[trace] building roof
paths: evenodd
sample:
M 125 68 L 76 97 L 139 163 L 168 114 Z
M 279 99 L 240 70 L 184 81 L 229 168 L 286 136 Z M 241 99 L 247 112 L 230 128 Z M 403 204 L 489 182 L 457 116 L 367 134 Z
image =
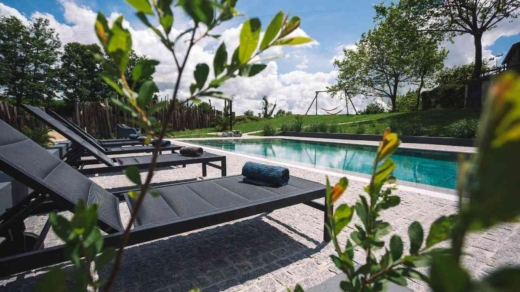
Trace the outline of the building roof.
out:
M 518 50 L 520 50 L 520 42 L 514 43 L 506 55 L 502 62 L 503 65 L 507 63 L 509 59 L 510 58 L 512 57 L 514 52 Z

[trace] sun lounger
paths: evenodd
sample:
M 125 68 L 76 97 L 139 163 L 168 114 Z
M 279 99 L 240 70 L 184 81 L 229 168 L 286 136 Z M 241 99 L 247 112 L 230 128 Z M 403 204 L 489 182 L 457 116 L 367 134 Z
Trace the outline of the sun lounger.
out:
M 64 125 L 56 120 L 39 108 L 27 105 L 21 105 L 25 110 L 65 137 L 77 146 L 77 151 L 81 152 L 80 155 L 84 155 L 85 150 L 92 153 L 91 149 L 94 149 L 106 155 L 130 154 L 152 152 L 155 148 L 151 146 L 119 147 L 105 147 L 98 144 L 91 138 L 84 139 Z M 171 145 L 166 147 L 162 147 L 160 151 L 170 151 L 173 153 L 183 147 L 181 146 L 175 145 Z
M 105 147 L 124 146 L 143 145 L 143 141 L 134 140 L 128 139 L 130 138 L 122 139 L 98 140 L 87 132 L 80 128 L 79 126 L 49 109 L 45 110 L 53 117 L 60 122 L 77 135 L 81 137 L 85 140 L 89 139 L 101 146 Z
M 24 220 L 35 214 L 44 214 L 54 210 L 72 210 L 81 198 L 88 204 L 98 203 L 99 213 L 98 224 L 107 234 L 104 238 L 104 247 L 118 246 L 124 228 L 119 211 L 120 197 L 124 197 L 129 208 L 133 210 L 134 202 L 121 190 L 122 195 L 110 193 L 61 160 L 52 155 L 1 120 L 0 122 L 0 170 L 34 190 L 31 194 L 20 203 L 0 216 L 0 236 L 5 237 L 0 247 L 0 276 L 5 276 L 58 263 L 65 261 L 63 245 L 43 249 L 43 242 L 49 230 L 49 221 L 43 228 L 37 238 L 29 237 L 25 232 Z M 312 200 L 325 197 L 325 186 L 308 180 L 292 177 L 287 185 L 277 188 L 251 185 L 242 182 L 243 176 L 232 176 L 196 182 L 174 183 L 154 187 L 160 195 L 156 198 L 147 196 L 139 213 L 135 227 L 131 233 L 129 245 L 134 245 L 199 229 L 259 214 L 302 203 L 324 211 L 324 220 L 327 220 L 327 212 L 324 206 Z

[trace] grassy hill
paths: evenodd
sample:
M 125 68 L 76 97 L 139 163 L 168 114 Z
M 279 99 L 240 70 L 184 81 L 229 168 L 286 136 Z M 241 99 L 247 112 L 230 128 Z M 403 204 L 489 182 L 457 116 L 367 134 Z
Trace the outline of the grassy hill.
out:
M 409 131 L 406 127 L 420 129 L 415 132 L 422 136 L 452 136 L 453 126 L 463 121 L 477 122 L 480 114 L 479 110 L 460 109 L 456 110 L 438 110 L 402 113 L 388 113 L 368 115 L 311 115 L 303 116 L 304 127 L 314 124 L 339 124 L 340 132 L 350 133 L 380 134 L 387 126 L 404 130 Z M 290 124 L 295 120 L 294 116 L 281 117 L 248 122 L 236 123 L 233 127 L 234 130 L 239 130 L 246 133 L 262 131 L 265 125 L 269 124 L 278 129 L 284 124 Z M 216 136 L 208 134 L 216 131 L 213 127 L 195 130 L 183 131 L 172 133 L 175 138 L 191 138 L 214 137 Z

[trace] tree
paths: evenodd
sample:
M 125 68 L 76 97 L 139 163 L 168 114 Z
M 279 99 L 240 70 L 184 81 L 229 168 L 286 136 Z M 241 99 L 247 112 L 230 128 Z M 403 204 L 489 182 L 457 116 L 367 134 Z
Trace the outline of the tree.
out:
M 282 109 L 279 109 L 275 115 L 275 117 L 281 117 L 286 116 L 286 111 Z
M 410 38 L 408 34 L 409 30 L 397 27 L 388 21 L 383 21 L 372 30 L 362 34 L 361 38 L 356 44 L 356 49 L 344 49 L 345 58 L 342 60 L 334 60 L 334 66 L 339 69 L 338 79 L 336 84 L 328 88 L 328 92 L 338 93 L 346 90 L 355 94 L 372 95 L 389 98 L 392 104 L 392 111 L 396 111 L 396 99 L 399 89 L 404 83 L 409 81 L 413 63 L 410 57 L 415 49 L 414 39 Z
M 400 7 L 408 13 L 410 19 L 420 20 L 424 24 L 421 30 L 433 33 L 443 32 L 449 38 L 459 35 L 468 34 L 472 35 L 474 39 L 475 57 L 474 62 L 475 66 L 472 75 L 472 80 L 481 76 L 483 62 L 482 57 L 482 38 L 485 33 L 494 29 L 499 22 L 505 19 L 512 18 L 517 18 L 519 14 L 520 0 L 475 0 L 471 1 L 465 0 L 426 0 L 422 1 L 412 0 L 404 0 L 400 2 Z
M 8 98 L 12 98 L 16 99 L 17 103 L 21 103 L 23 99 L 27 99 L 32 104 L 51 100 L 56 94 L 58 86 L 56 63 L 59 57 L 61 43 L 54 29 L 50 28 L 49 20 L 41 18 L 37 18 L 28 25 L 24 25 L 18 18 L 12 16 L 10 17 L 0 17 L 0 24 L 0 65 L 1 74 L 0 83 L 0 87 L 4 96 Z
M 410 53 L 409 57 L 412 63 L 409 82 L 417 86 L 415 91 L 416 99 L 415 111 L 419 110 L 421 98 L 421 93 L 424 88 L 432 88 L 435 84 L 435 77 L 437 73 L 443 69 L 445 60 L 448 53 L 446 49 L 439 49 L 440 42 L 442 41 L 442 34 L 427 34 L 419 32 L 419 28 L 422 24 L 415 19 L 409 19 L 404 11 L 392 3 L 388 7 L 383 3 L 374 7 L 377 15 L 376 18 L 383 22 L 387 22 L 393 29 L 404 30 L 401 33 L 406 35 L 414 45 Z
M 103 56 L 101 48 L 96 44 L 84 45 L 76 42 L 65 44 L 64 51 L 61 60 L 60 75 L 60 82 L 65 100 L 70 101 L 98 101 L 113 96 L 113 92 L 103 81 L 99 75 L 103 72 L 102 63 L 95 55 Z
M 248 110 L 244 112 L 244 116 L 248 117 L 252 117 L 254 116 L 254 112 L 252 110 Z
M 274 111 L 277 105 L 276 102 L 274 104 L 270 103 L 266 96 L 265 95 L 262 99 L 262 104 L 261 108 L 262 112 L 262 117 L 264 118 L 268 118 L 272 117 Z

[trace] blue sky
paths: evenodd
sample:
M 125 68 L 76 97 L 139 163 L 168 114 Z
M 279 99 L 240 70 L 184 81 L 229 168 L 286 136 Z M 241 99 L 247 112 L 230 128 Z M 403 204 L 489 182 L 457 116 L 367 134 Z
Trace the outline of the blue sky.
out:
M 342 56 L 342 48 L 353 46 L 362 33 L 373 27 L 374 10 L 371 5 L 378 2 L 359 0 L 239 0 L 237 9 L 246 15 L 260 17 L 264 28 L 273 16 L 280 10 L 301 16 L 302 22 L 302 32 L 314 38 L 319 44 L 297 48 L 283 49 L 285 57 L 269 64 L 268 69 L 258 77 L 248 80 L 233 81 L 226 89 L 243 100 L 240 110 L 249 109 L 256 106 L 264 94 L 279 102 L 279 107 L 298 112 L 303 111 L 314 95 L 314 91 L 321 90 L 334 83 L 336 74 L 332 64 L 333 58 Z M 107 16 L 123 13 L 135 32 L 134 48 L 139 52 L 161 60 L 163 66 L 155 76 L 166 95 L 172 86 L 170 70 L 167 66 L 168 62 L 155 48 L 155 42 L 149 42 L 145 27 L 133 16 L 133 10 L 122 0 L 0 0 L 0 14 L 20 15 L 28 20 L 35 16 L 42 16 L 52 19 L 51 23 L 56 29 L 64 43 L 74 41 L 89 43 L 96 41 L 92 28 L 96 11 L 103 11 Z M 491 33 L 484 37 L 484 57 L 489 58 L 497 54 L 506 53 L 512 44 L 520 41 L 520 29 L 518 23 L 510 23 L 506 21 Z M 470 62 L 473 57 L 473 43 L 471 37 L 466 35 L 455 39 L 454 43 L 445 43 L 450 53 L 445 66 L 459 65 Z M 237 35 L 240 23 L 244 21 L 244 17 L 227 23 L 219 31 L 228 45 Z M 215 45 L 210 43 L 189 59 L 194 65 L 200 60 L 210 63 Z M 335 106 L 340 101 L 324 98 L 322 107 Z M 187 25 L 186 18 L 176 16 L 176 25 Z M 361 99 L 355 102 L 361 108 L 369 102 Z M 182 81 L 188 85 L 191 80 Z

